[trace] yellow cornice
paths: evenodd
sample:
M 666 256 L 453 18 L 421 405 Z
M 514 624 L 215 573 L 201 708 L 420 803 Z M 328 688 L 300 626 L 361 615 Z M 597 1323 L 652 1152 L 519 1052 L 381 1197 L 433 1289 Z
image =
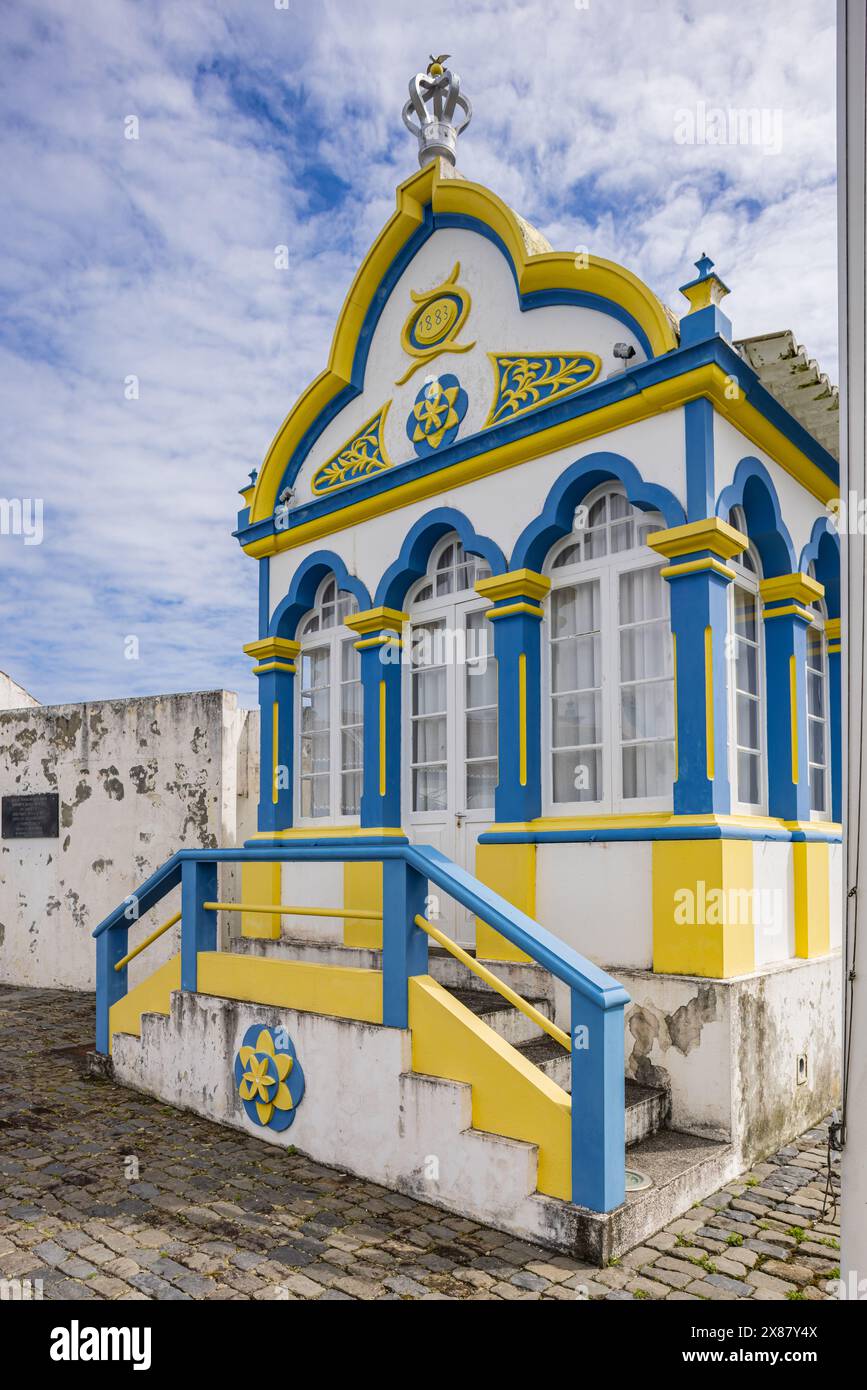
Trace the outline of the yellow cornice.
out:
M 409 615 L 405 612 L 382 606 L 370 609 L 349 616 L 344 619 L 344 625 L 361 634 L 367 634 L 390 629 L 401 632 L 403 626 L 408 620 Z
M 824 585 L 803 571 L 761 580 L 759 590 L 762 599 L 766 603 L 790 599 L 806 604 L 810 604 L 824 596 Z
M 476 581 L 475 589 L 481 596 L 493 601 L 521 597 L 528 597 L 539 600 L 545 597 L 551 587 L 551 579 L 532 570 L 524 568 Z
M 318 516 L 303 524 L 248 542 L 243 549 L 256 559 L 296 547 L 462 485 L 556 451 L 567 448 L 680 407 L 693 400 L 705 398 L 748 439 L 767 454 L 824 505 L 839 494 L 838 486 L 755 407 L 717 364 L 708 364 L 645 388 L 617 402 L 506 443 L 383 492 L 367 495 L 339 510 Z
M 436 161 L 419 170 L 397 188 L 396 211 L 377 237 L 358 270 L 338 318 L 326 369 L 304 390 L 276 434 L 260 470 L 250 506 L 250 520 L 253 524 L 273 516 L 278 488 L 288 462 L 321 412 L 349 385 L 358 342 L 369 308 L 392 262 L 424 220 L 425 208 L 430 206 L 435 214 L 472 216 L 490 228 L 503 241 L 514 267 L 520 295 L 559 288 L 580 290 L 609 299 L 623 307 L 642 326 L 656 357 L 677 347 L 677 335 L 660 301 L 636 275 L 612 262 L 592 256 L 577 259 L 574 253 L 527 254 L 519 220 L 513 211 L 491 191 L 468 180 L 445 176 Z
M 825 633 L 828 640 L 839 642 L 841 639 L 841 620 L 839 617 L 826 620 L 824 627 Z
M 677 527 L 655 532 L 647 538 L 647 545 L 668 559 L 707 550 L 724 559 L 730 559 L 749 545 L 748 538 L 719 517 L 710 517 Z
M 300 651 L 300 643 L 294 640 L 277 637 L 268 637 L 246 644 L 243 648 L 244 652 L 258 662 L 273 661 L 283 661 L 292 664 Z

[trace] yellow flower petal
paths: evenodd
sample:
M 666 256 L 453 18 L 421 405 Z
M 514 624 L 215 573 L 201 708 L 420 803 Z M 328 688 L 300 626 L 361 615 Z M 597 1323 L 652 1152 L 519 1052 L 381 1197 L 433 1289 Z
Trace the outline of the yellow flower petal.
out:
M 280 1082 L 284 1081 L 291 1071 L 294 1064 L 294 1059 L 286 1053 L 276 1054 L 275 1062 L 277 1073 L 277 1077 Z
M 273 1101 L 273 1106 L 277 1109 L 284 1111 L 292 1109 L 294 1105 L 291 1095 L 288 1088 L 282 1081 L 279 1086 Z
M 269 1053 L 273 1056 L 275 1051 L 273 1042 L 269 1032 L 263 1029 L 259 1034 L 256 1045 L 256 1051 Z
M 256 1102 L 256 1110 L 261 1123 L 266 1126 L 271 1118 L 274 1108 L 273 1104 L 268 1103 Z

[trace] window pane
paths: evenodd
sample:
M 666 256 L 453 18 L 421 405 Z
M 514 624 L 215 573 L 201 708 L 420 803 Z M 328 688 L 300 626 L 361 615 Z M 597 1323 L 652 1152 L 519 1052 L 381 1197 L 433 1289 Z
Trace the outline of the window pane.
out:
M 743 751 L 739 751 L 737 757 L 738 800 L 746 804 L 757 805 L 760 800 L 760 765 L 758 755 Z
M 644 622 L 654 618 L 668 617 L 668 586 L 660 576 L 660 569 L 655 567 L 645 567 L 619 576 L 619 618 L 621 625 L 625 625 Z
M 554 692 L 563 692 L 592 689 L 600 684 L 599 664 L 600 640 L 598 635 L 556 641 L 552 648 L 552 682 Z
M 734 625 L 736 634 L 743 637 L 752 642 L 757 641 L 757 621 L 755 596 L 750 592 L 736 585 L 734 592 Z
M 341 779 L 341 815 L 358 815 L 360 811 L 360 803 L 362 783 L 362 775 L 360 771 L 343 772 Z
M 579 585 L 554 590 L 551 597 L 551 612 L 552 634 L 556 638 L 586 634 L 599 629 L 599 584 L 597 580 Z
M 447 809 L 446 778 L 446 767 L 418 769 L 413 770 L 413 808 L 417 811 L 441 811 Z
M 318 730 L 327 730 L 330 722 L 330 692 L 326 689 L 308 693 L 302 693 L 301 727 L 302 733 L 311 733 Z
M 736 657 L 736 685 L 739 690 L 754 695 L 758 694 L 758 655 L 756 647 L 749 645 L 745 642 L 739 642 Z
M 497 707 L 468 713 L 466 720 L 466 748 L 468 758 L 495 757 L 497 753 Z
M 326 688 L 329 684 L 330 678 L 329 670 L 330 664 L 330 654 L 328 648 L 317 648 L 310 651 L 303 652 L 301 660 L 301 679 L 302 689 L 306 690 Z
M 810 770 L 811 809 L 817 812 L 823 813 L 827 810 L 825 793 L 826 779 L 826 773 L 823 768 L 813 767 Z
M 621 664 L 621 679 L 625 681 L 672 675 L 672 645 L 669 625 L 661 622 L 623 629 L 620 634 Z
M 466 799 L 467 809 L 486 809 L 494 806 L 494 795 L 497 782 L 497 761 L 486 761 L 467 764 L 466 787 Z
M 444 713 L 446 708 L 446 670 L 442 668 L 437 670 L 417 671 L 412 676 L 413 691 L 413 715 L 422 715 Z
M 825 754 L 825 726 L 823 720 L 810 719 L 808 723 L 809 733 L 809 762 L 824 765 L 826 761 Z
M 759 735 L 759 701 L 739 693 L 736 698 L 737 724 L 737 744 L 748 749 L 758 750 L 760 746 Z
M 808 674 L 807 688 L 808 692 L 808 711 L 811 715 L 823 717 L 824 713 L 823 700 L 823 677 L 811 671 Z
M 301 784 L 301 814 L 306 817 L 324 817 L 330 814 L 329 796 L 330 778 L 326 776 L 317 776 L 308 778 L 303 778 Z
M 634 544 L 633 533 L 633 525 L 631 520 L 615 524 L 611 528 L 611 550 L 612 554 L 620 553 L 632 549 Z
M 300 742 L 301 754 L 301 768 L 302 774 L 313 774 L 328 773 L 330 766 L 330 737 L 327 732 L 308 735 L 302 735 Z
M 624 798 L 636 798 L 659 797 L 670 793 L 674 775 L 674 763 L 673 742 L 665 741 L 646 744 L 633 744 L 622 749 L 622 773 Z
M 600 696 L 596 691 L 590 693 L 555 697 L 552 701 L 552 741 L 555 748 L 573 747 L 601 742 L 601 721 Z
M 621 692 L 621 732 L 623 740 L 663 737 L 673 733 L 673 687 L 670 681 L 624 686 Z
M 577 749 L 553 754 L 553 799 L 555 803 L 594 802 L 601 800 L 603 792 L 601 753 L 599 749 Z
M 361 727 L 343 729 L 341 736 L 341 765 L 344 770 L 360 769 L 362 765 L 363 749 L 363 739 Z
M 343 685 L 341 691 L 341 721 L 344 725 L 361 724 L 363 717 L 363 694 L 360 682 L 352 682 Z
M 447 724 L 445 716 L 419 719 L 413 723 L 413 763 L 423 763 L 444 762 L 447 757 Z

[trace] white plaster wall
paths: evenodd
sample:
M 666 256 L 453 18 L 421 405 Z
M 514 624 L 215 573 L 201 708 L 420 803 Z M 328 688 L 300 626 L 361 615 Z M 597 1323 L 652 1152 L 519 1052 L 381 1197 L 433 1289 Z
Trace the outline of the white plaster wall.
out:
M 812 961 L 789 961 L 727 982 L 618 970 L 617 977 L 633 998 L 625 1014 L 627 1075 L 641 1083 L 670 1087 L 672 1106 L 670 1127 L 732 1142 L 744 1167 L 769 1153 L 824 1117 L 839 1097 L 840 957 L 836 955 Z M 807 1056 L 807 1082 L 797 1085 L 797 1058 Z
M 491 537 L 500 545 L 508 562 L 516 540 L 528 523 L 540 513 L 551 487 L 570 464 L 600 450 L 619 452 L 633 462 L 646 481 L 663 484 L 683 501 L 684 424 L 682 411 L 675 410 L 515 467 L 486 479 L 481 479 L 387 513 L 276 555 L 270 561 L 270 596 L 271 612 L 286 594 L 293 574 L 307 556 L 325 548 L 341 556 L 350 573 L 363 580 L 373 598 L 379 579 L 398 554 L 406 535 L 414 523 L 431 511 L 445 506 L 457 509 L 467 517 L 479 535 Z
M 344 865 L 340 862 L 307 863 L 299 862 L 283 864 L 281 872 L 282 894 L 281 902 L 290 906 L 341 907 L 344 901 Z M 343 919 L 300 916 L 285 916 L 282 920 L 282 938 L 289 940 L 311 940 L 323 943 L 341 944 L 345 933 Z M 315 837 L 315 827 L 309 833 Z
M 841 949 L 843 934 L 844 897 L 843 873 L 844 869 L 844 855 L 842 843 L 829 845 L 830 911 L 830 943 L 832 951 Z
M 0 670 L 0 710 L 37 706 L 40 702 L 4 672 Z
M 393 464 L 416 457 L 406 432 L 406 421 L 427 374 L 455 374 L 469 394 L 469 407 L 460 432 L 462 438 L 484 427 L 493 400 L 495 376 L 488 352 L 591 352 L 603 359 L 598 381 L 624 366 L 612 353 L 615 342 L 626 342 L 635 348 L 634 364 L 646 359 L 635 335 L 621 321 L 597 310 L 568 306 L 546 306 L 522 313 L 509 264 L 497 247 L 483 236 L 467 230 L 445 229 L 435 232 L 420 249 L 398 281 L 385 306 L 372 339 L 362 393 L 329 424 L 315 444 L 295 481 L 299 500 L 309 500 L 311 478 L 318 467 L 336 453 L 389 399 L 392 403 L 385 427 L 385 449 Z M 460 345 L 476 344 L 466 353 L 446 353 L 418 369 L 402 387 L 395 384 L 414 362 L 401 348 L 401 330 L 415 304 L 410 294 L 435 288 L 449 277 L 457 261 L 461 268 L 457 283 L 471 294 L 470 312 L 455 342 Z
M 239 710 L 234 693 L 210 692 L 0 711 L 0 790 L 4 794 L 56 791 L 61 799 L 59 839 L 0 839 L 0 980 L 6 983 L 79 989 L 94 988 L 95 977 L 94 927 L 178 848 L 236 844 L 253 832 L 258 791 L 258 713 Z M 177 950 L 178 928 L 173 928 L 129 968 L 132 986 Z M 180 908 L 178 888 L 129 930 L 131 947 Z M 220 883 L 223 894 L 236 891 L 237 870 L 225 869 Z
M 114 1075 L 121 1084 L 131 1085 L 280 1147 L 292 1146 L 315 1159 L 508 1228 L 529 1231 L 524 1207 L 536 1186 L 536 1147 L 472 1130 L 470 1086 L 411 1073 L 411 1033 L 327 1016 L 176 992 L 172 997 L 171 1016 L 145 1015 L 141 1041 L 129 1035 L 116 1035 L 113 1047 Z M 281 1134 L 250 1122 L 238 1097 L 233 1072 L 234 1057 L 251 1025 L 287 1028 L 305 1077 L 305 1091 L 292 1125 Z
M 650 969 L 652 962 L 652 893 L 651 864 L 652 846 L 648 841 L 575 844 L 540 844 L 537 848 L 537 921 L 595 963 L 606 968 L 625 966 Z
M 738 464 L 745 457 L 755 457 L 767 468 L 776 489 L 784 522 L 789 531 L 795 550 L 795 565 L 799 560 L 801 551 L 809 539 L 815 520 L 828 514 L 824 505 L 801 485 L 785 470 L 728 421 L 714 413 L 715 474 L 716 497 L 731 483 Z
M 756 841 L 753 846 L 753 880 L 755 912 L 755 958 L 757 967 L 793 958 L 795 947 L 793 877 L 792 849 L 790 843 Z

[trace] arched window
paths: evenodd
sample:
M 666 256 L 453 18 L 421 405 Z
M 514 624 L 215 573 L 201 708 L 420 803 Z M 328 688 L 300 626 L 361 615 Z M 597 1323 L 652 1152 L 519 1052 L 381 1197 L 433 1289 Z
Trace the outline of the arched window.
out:
M 467 813 L 493 807 L 497 775 L 497 671 L 484 601 L 475 593 L 474 584 L 492 573 L 485 561 L 465 551 L 457 533 L 444 537 L 431 553 L 426 574 L 407 595 L 407 608 L 411 614 L 410 651 L 409 807 L 411 816 L 446 813 L 464 817 Z
M 807 633 L 807 655 L 806 660 L 807 684 L 808 756 L 811 812 L 817 819 L 830 818 L 830 771 L 829 767 L 827 649 L 825 630 L 828 609 L 823 599 L 817 599 L 812 603 L 813 624 Z M 807 570 L 811 578 L 816 579 L 815 564 L 811 562 Z
M 345 617 L 359 609 L 353 594 L 339 589 L 333 574 L 321 584 L 313 610 L 299 623 L 300 654 L 298 661 L 299 699 L 297 816 L 300 821 L 358 817 L 361 795 L 363 712 L 359 654 L 353 646 L 358 636 L 343 626 Z
M 560 814 L 571 807 L 577 811 L 664 809 L 671 805 L 674 762 L 673 654 L 670 625 L 668 584 L 661 578 L 662 563 L 645 545 L 648 536 L 666 526 L 662 516 L 634 508 L 621 489 L 608 486 L 591 495 L 576 511 L 574 532 L 551 551 L 547 566 L 552 582 L 547 615 L 548 654 L 545 732 L 548 804 Z
M 755 546 L 751 544 L 729 563 L 737 577 L 730 587 L 729 633 L 730 771 L 733 808 L 753 813 L 765 811 L 767 803 L 765 743 L 764 646 L 759 585 L 762 574 L 761 560 Z M 742 508 L 734 507 L 729 514 L 729 523 L 744 535 L 748 534 L 746 517 Z

